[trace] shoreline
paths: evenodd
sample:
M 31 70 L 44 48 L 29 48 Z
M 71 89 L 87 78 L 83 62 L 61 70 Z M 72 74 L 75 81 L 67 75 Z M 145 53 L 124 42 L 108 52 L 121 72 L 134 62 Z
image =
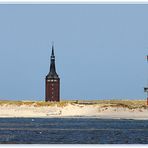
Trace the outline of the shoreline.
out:
M 20 118 L 20 119 L 24 118 L 37 119 L 41 119 L 39 118 L 43 119 L 41 118 L 48 119 L 93 119 L 108 120 L 148 120 L 148 118 L 128 118 L 124 117 L 126 118 L 112 117 L 104 117 L 90 116 L 80 116 L 82 117 L 78 116 L 60 116 L 46 117 L 39 116 L 37 117 L 38 116 L 35 117 L 31 116 L 33 117 L 14 117 L 10 116 L 12 117 L 6 116 L 0 116 L 0 119 L 8 118 L 12 119 L 10 118 L 15 118 L 19 119 Z

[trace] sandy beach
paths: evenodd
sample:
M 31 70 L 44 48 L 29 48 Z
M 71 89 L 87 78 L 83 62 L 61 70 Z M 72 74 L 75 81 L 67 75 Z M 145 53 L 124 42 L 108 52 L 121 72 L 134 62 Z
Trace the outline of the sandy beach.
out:
M 101 104 L 79 104 L 69 103 L 63 106 L 58 106 L 57 104 L 50 106 L 35 106 L 34 104 L 28 105 L 18 105 L 20 106 L 13 104 L 1 104 L 0 107 L 0 117 L 42 117 L 46 118 L 55 117 L 93 117 L 100 118 L 123 119 L 141 119 L 148 120 L 148 108 L 141 107 L 137 108 L 129 108 L 125 106 L 116 106 L 118 105 L 113 106 Z

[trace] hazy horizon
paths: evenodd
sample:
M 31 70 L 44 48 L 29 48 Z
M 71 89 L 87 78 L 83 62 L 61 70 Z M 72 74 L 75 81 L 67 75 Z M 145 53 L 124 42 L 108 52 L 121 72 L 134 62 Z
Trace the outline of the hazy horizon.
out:
M 56 64 L 56 70 L 61 80 L 61 99 L 73 100 L 108 99 L 142 99 L 146 98 L 143 88 L 148 84 L 148 64 L 146 61 L 146 56 L 148 53 L 148 4 L 60 4 L 17 4 L 9 5 L 1 4 L 0 7 L 0 64 L 0 100 L 44 100 L 45 92 L 45 77 L 48 73 L 49 69 L 51 50 L 51 42 L 54 41 Z

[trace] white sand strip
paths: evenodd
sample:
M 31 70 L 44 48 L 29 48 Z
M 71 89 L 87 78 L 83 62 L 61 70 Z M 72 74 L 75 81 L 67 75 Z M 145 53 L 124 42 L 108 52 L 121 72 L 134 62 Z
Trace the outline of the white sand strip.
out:
M 141 108 L 133 109 L 129 109 L 125 107 L 102 107 L 99 105 L 88 105 L 72 104 L 68 104 L 68 105 L 63 107 L 51 106 L 43 106 L 37 107 L 26 105 L 17 106 L 13 105 L 4 105 L 0 106 L 0 117 L 42 117 L 46 118 L 55 117 L 94 117 L 101 118 L 120 119 L 143 119 L 148 120 L 148 109 Z

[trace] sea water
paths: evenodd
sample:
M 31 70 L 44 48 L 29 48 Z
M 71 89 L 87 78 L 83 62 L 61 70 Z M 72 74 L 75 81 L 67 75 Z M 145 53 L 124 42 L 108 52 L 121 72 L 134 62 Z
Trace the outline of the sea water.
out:
M 148 120 L 132 120 L 114 119 L 110 119 L 88 118 L 0 118 L 0 143 L 3 144 L 129 144 L 127 143 L 134 144 L 148 144 Z

